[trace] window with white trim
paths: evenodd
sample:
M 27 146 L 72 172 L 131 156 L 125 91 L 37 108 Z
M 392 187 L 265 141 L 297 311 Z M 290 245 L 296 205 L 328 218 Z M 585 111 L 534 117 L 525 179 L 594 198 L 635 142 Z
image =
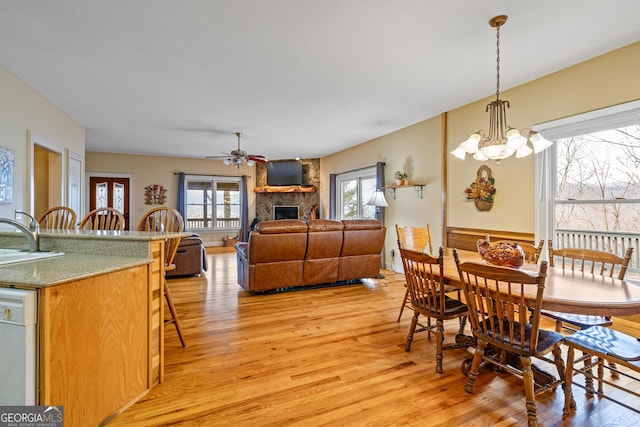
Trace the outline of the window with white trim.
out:
M 375 206 L 371 206 L 366 204 L 369 200 L 376 189 L 376 167 L 372 167 L 337 175 L 336 177 L 337 215 L 339 219 L 375 219 Z
M 192 230 L 235 231 L 240 229 L 241 196 L 241 177 L 236 177 L 185 175 L 185 229 Z
M 555 247 L 577 247 L 608 251 L 623 256 L 625 247 L 634 246 L 634 255 L 638 255 L 640 236 L 640 156 L 640 101 L 592 112 L 542 125 L 534 128 L 555 144 L 538 161 L 536 185 L 538 222 L 536 232 L 541 238 L 552 239 Z

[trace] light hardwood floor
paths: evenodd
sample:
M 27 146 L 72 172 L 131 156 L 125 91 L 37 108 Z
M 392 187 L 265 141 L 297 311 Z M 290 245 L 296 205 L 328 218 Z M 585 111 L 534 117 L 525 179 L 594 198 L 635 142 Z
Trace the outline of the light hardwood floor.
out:
M 521 380 L 507 373 L 497 374 L 487 369 L 481 371 L 472 395 L 466 395 L 460 365 L 470 354 L 463 349 L 444 352 L 444 375 L 435 374 L 435 343 L 427 341 L 426 333 L 416 335 L 411 352 L 404 352 L 404 346 L 411 315 L 406 312 L 399 324 L 396 319 L 404 292 L 403 275 L 384 270 L 385 277 L 361 284 L 257 296 L 246 294 L 236 283 L 235 253 L 220 249 L 208 255 L 209 271 L 201 278 L 171 279 L 170 285 L 188 345 L 182 349 L 173 326 L 166 328 L 165 381 L 111 422 L 110 426 L 407 426 L 526 426 L 526 414 Z M 562 419 L 563 393 L 561 389 L 538 398 L 538 420 L 542 426 L 640 426 L 640 415 L 603 399 L 586 398 L 583 389 L 574 388 L 578 409 L 571 418 Z M 447 339 L 452 339 L 458 324 L 454 321 L 446 325 Z M 635 407 L 640 406 L 638 399 L 626 396 L 625 401 Z

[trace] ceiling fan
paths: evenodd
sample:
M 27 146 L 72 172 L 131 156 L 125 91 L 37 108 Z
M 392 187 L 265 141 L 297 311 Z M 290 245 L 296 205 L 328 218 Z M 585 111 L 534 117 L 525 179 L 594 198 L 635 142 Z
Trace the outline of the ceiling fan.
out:
M 238 145 L 236 150 L 233 150 L 229 153 L 222 153 L 222 156 L 209 156 L 206 158 L 217 159 L 223 159 L 223 163 L 226 165 L 235 165 L 238 169 L 242 164 L 245 161 L 249 167 L 253 166 L 257 162 L 263 163 L 269 161 L 265 156 L 261 155 L 248 154 L 246 151 L 240 149 L 240 139 L 243 133 L 236 132 L 238 139 Z

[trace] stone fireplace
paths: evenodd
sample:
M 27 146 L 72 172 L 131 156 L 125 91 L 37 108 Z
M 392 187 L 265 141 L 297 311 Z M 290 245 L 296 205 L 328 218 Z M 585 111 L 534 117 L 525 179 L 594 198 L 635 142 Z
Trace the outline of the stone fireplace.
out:
M 306 220 L 311 219 L 311 212 L 319 205 L 320 163 L 319 159 L 303 159 L 303 185 L 299 186 L 266 186 L 266 165 L 261 163 L 256 163 L 256 186 L 254 190 L 256 193 L 256 218 L 259 220 L 271 220 L 275 219 L 276 208 L 286 208 L 284 209 L 278 209 L 278 212 L 289 210 L 294 213 L 294 208 L 298 208 L 294 218 Z

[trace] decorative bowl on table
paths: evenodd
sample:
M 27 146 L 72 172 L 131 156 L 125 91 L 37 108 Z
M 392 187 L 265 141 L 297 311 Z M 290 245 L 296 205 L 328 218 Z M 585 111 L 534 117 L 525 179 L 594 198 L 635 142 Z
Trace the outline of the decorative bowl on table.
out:
M 478 239 L 477 244 L 478 252 L 483 260 L 490 264 L 499 266 L 515 268 L 521 267 L 524 263 L 525 254 L 521 246 L 515 242 L 501 241 L 493 243 L 483 239 Z

